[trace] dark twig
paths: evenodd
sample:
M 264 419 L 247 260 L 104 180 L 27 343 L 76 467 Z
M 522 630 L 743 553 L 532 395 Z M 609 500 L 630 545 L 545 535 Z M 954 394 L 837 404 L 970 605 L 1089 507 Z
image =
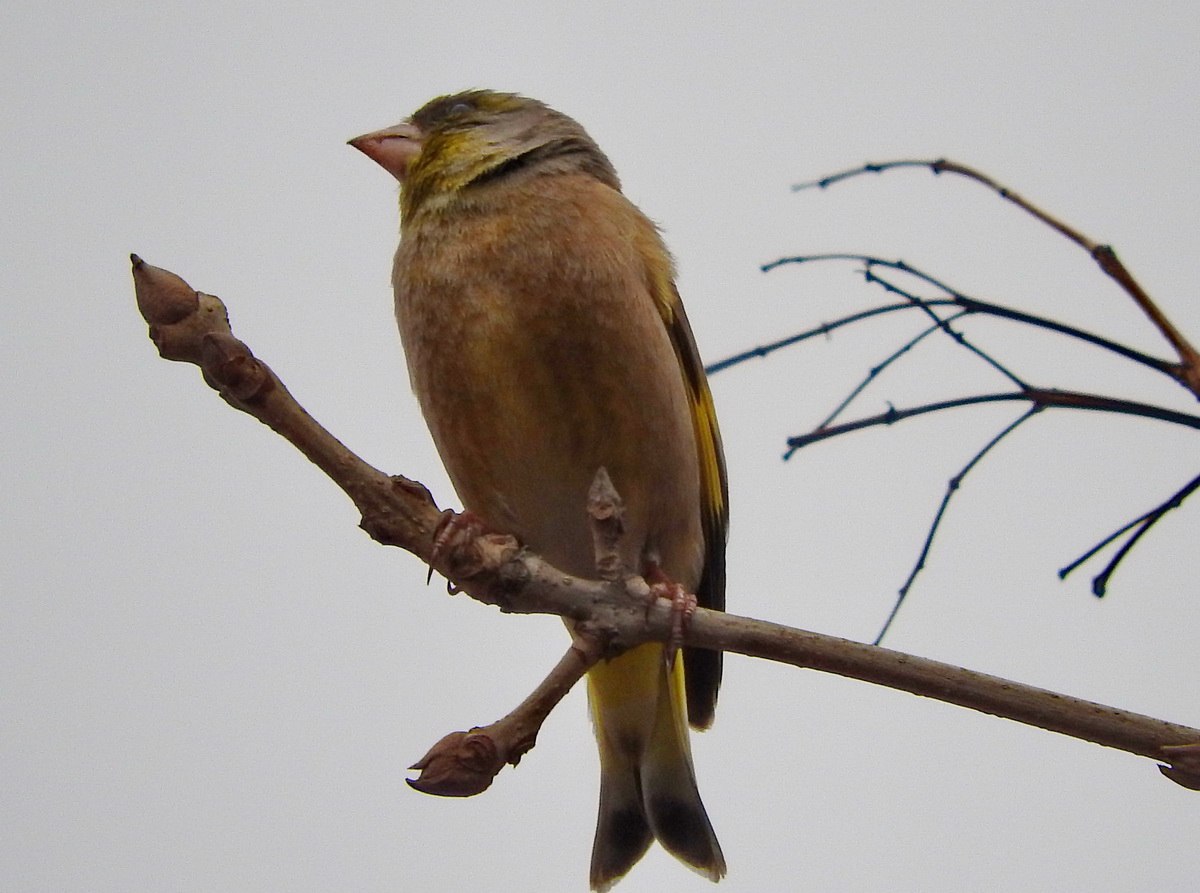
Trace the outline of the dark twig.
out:
M 1096 543 L 1069 564 L 1059 569 L 1058 573 L 1059 579 L 1064 579 L 1110 544 L 1118 539 L 1124 534 L 1144 521 L 1153 514 L 1153 509 L 1129 521 Z
M 886 290 L 910 300 L 914 305 L 926 310 L 927 315 L 936 320 L 941 330 L 953 341 L 983 361 L 1019 388 L 1026 389 L 1030 386 L 1006 366 L 986 351 L 967 340 L 964 334 L 950 326 L 949 321 L 941 318 L 932 309 L 928 309 L 925 300 L 913 294 L 876 274 L 870 265 L 863 273 L 867 283 L 877 283 Z
M 850 259 L 863 263 L 866 281 L 881 285 L 885 290 L 901 296 L 912 306 L 921 308 L 938 321 L 908 341 L 871 370 L 828 416 L 815 427 L 818 432 L 824 430 L 890 365 L 935 331 L 942 330 L 1015 383 L 1024 393 L 1032 390 L 1021 379 L 987 353 L 965 341 L 951 323 L 973 312 L 985 312 L 993 306 L 974 301 L 941 281 L 901 261 L 889 261 L 868 256 L 845 254 L 790 258 L 776 263 L 803 263 L 815 260 Z M 951 499 L 966 473 L 1012 430 L 1043 408 L 1045 404 L 1036 402 L 1029 410 L 989 442 L 949 484 L 912 571 L 898 592 L 897 598 L 874 642 L 880 643 L 894 621 L 917 577 L 924 568 L 934 538 Z M 886 267 L 917 278 L 951 296 L 952 304 L 963 308 L 948 318 L 940 318 L 933 309 L 926 309 L 927 300 L 873 272 L 875 267 Z M 1161 371 L 1170 364 L 1146 356 L 1102 338 L 1053 322 L 1013 312 L 995 314 L 1026 321 L 1068 334 L 1144 362 Z M 1140 534 L 1132 539 L 1118 557 L 1118 561 L 1137 540 Z M 890 412 L 886 417 L 895 420 L 896 416 Z M 1097 581 L 1102 584 L 1108 573 Z
M 1072 562 L 1058 571 L 1058 576 L 1063 579 L 1107 546 L 1129 531 L 1137 528 L 1127 541 L 1123 544 L 1102 572 L 1093 578 L 1092 585 L 1093 594 L 1099 597 L 1105 596 L 1108 582 L 1120 563 L 1140 538 L 1164 517 L 1167 512 L 1180 507 L 1187 497 L 1200 488 L 1200 476 L 1197 476 L 1168 499 L 1152 509 L 1132 520 L 1107 536 Z
M 998 317 L 1059 333 L 1109 351 L 1178 380 L 1178 364 L 1142 352 L 1099 335 L 1050 319 L 971 297 L 916 267 L 899 260 L 892 260 L 870 255 L 847 253 L 830 253 L 817 255 L 784 257 L 763 266 L 764 272 L 782 266 L 841 260 L 858 262 L 867 267 L 880 267 L 892 269 L 912 276 L 944 292 L 949 297 L 924 301 L 931 306 L 955 305 L 974 313 Z M 713 365 L 718 370 L 750 357 L 760 355 L 755 348 Z M 774 343 L 767 352 L 794 343 L 790 338 Z M 855 314 L 845 318 L 845 324 L 859 321 L 865 314 Z M 900 292 L 893 284 L 888 290 L 904 295 L 908 301 L 913 296 Z M 877 276 L 868 281 L 882 282 Z M 887 305 L 896 308 L 903 305 Z
M 1044 408 L 1042 404 L 1035 403 L 1020 416 L 1006 426 L 986 443 L 964 466 L 956 475 L 949 479 L 946 490 L 928 531 L 917 561 L 905 582 L 899 589 L 897 597 L 889 614 L 876 637 L 873 644 L 879 645 L 889 630 L 917 577 L 923 569 L 935 538 L 952 498 L 959 490 L 968 473 L 974 469 L 988 453 L 1017 428 Z
M 824 428 L 830 424 L 877 378 L 892 364 L 908 353 L 927 337 L 941 330 L 941 326 L 936 324 L 926 328 L 902 345 L 891 354 L 879 363 L 871 368 L 868 373 L 859 383 L 839 404 L 828 416 L 817 425 L 818 430 Z M 946 321 L 951 322 L 967 314 L 966 310 L 950 316 Z
M 902 311 L 918 309 L 909 301 L 872 308 L 842 317 L 832 322 L 744 351 L 708 365 L 704 368 L 707 374 L 711 375 L 752 359 L 764 358 L 778 350 L 797 344 L 818 336 L 827 336 L 837 329 L 870 318 Z M 934 300 L 925 302 L 931 306 L 952 306 L 957 303 L 952 300 Z
M 1036 388 L 1017 391 L 977 395 L 926 404 L 905 409 L 889 408 L 886 412 L 788 438 L 785 459 L 790 458 L 796 451 L 813 443 L 866 428 L 885 425 L 931 413 L 966 406 L 1000 402 L 1025 401 L 1048 407 L 1107 412 L 1145 417 L 1193 428 L 1200 429 L 1200 417 L 1139 402 L 1078 392 Z
M 1107 338 L 1048 319 L 972 298 L 925 272 L 902 261 L 849 253 L 831 253 L 816 255 L 785 257 L 762 267 L 766 271 L 782 266 L 826 261 L 849 260 L 863 264 L 865 280 L 905 299 L 909 306 L 923 308 L 930 317 L 937 314 L 925 305 L 947 306 L 947 301 L 961 311 L 936 325 L 1018 385 L 1022 393 L 1033 392 L 1017 376 L 989 355 L 964 341 L 949 323 L 975 313 L 1006 319 L 1065 335 L 1110 352 L 1181 381 L 1180 365 L 1141 352 Z M 1133 547 L 1169 508 L 1177 507 L 1197 486 L 1189 485 L 1161 506 L 1126 524 L 1060 572 L 1060 577 L 1064 577 L 1107 545 L 1134 528 L 1136 532 L 1123 544 L 1107 567 L 1093 579 L 1092 591 L 1101 597 L 1117 567 Z M 909 577 L 898 591 L 898 596 L 875 641 L 880 642 L 891 626 L 917 577 L 924 567 L 935 535 L 950 500 L 966 471 L 973 467 L 995 444 L 1015 427 L 1049 404 L 1035 401 L 1030 410 L 988 444 L 950 484 Z M 930 327 L 874 369 L 807 438 L 793 438 L 789 443 L 788 458 L 798 447 L 857 428 L 830 425 L 883 369 L 935 329 Z M 948 297 L 925 299 L 874 272 L 876 268 L 891 269 L 934 287 Z M 906 411 L 891 410 L 872 418 L 870 424 L 889 424 L 906 416 Z M 1164 409 L 1144 407 L 1134 413 L 1163 418 Z M 1109 405 L 1110 411 L 1135 412 L 1125 400 L 1120 407 Z M 1104 398 L 1089 397 L 1087 408 L 1101 409 L 1095 402 Z M 932 403 L 929 411 L 949 407 Z M 846 317 L 847 322 L 857 322 L 862 316 Z M 848 171 L 834 180 L 854 174 Z
M 1166 316 L 1118 258 L 1111 245 L 1098 243 L 985 174 L 969 166 L 945 159 L 927 160 L 908 159 L 881 163 L 872 163 L 840 172 L 818 180 L 794 185 L 793 191 L 815 187 L 822 188 L 859 175 L 907 167 L 926 167 L 936 174 L 954 173 L 981 184 L 1056 231 L 1086 251 L 1103 271 L 1129 295 L 1173 348 L 1181 361 L 1174 365 L 1170 374 L 1200 399 L 1200 354 Z

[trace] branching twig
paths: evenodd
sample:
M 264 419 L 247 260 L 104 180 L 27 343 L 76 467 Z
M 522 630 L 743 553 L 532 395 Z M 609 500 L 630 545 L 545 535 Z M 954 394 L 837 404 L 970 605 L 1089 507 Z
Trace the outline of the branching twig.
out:
M 963 164 L 944 159 L 928 160 L 909 159 L 882 163 L 871 163 L 843 171 L 818 180 L 794 185 L 793 191 L 814 187 L 824 188 L 837 182 L 866 173 L 879 173 L 903 167 L 924 167 L 936 174 L 947 173 L 957 174 L 984 185 L 1002 198 L 1014 204 L 1088 252 L 1105 274 L 1111 278 L 1134 300 L 1176 352 L 1180 362 L 1174 365 L 1171 374 L 1200 399 L 1200 354 L 1164 314 L 1119 259 L 1110 245 L 1098 243 L 978 170 Z
M 864 390 L 890 366 L 908 353 L 927 337 L 943 329 L 940 324 L 934 324 L 918 333 L 869 370 L 867 374 L 859 383 L 838 405 L 830 414 L 817 425 L 817 429 L 825 428 L 836 420 Z M 965 315 L 967 311 L 962 311 L 947 318 L 945 323 L 950 323 Z
M 828 253 L 816 255 L 796 256 L 781 258 L 762 267 L 764 272 L 783 266 L 845 260 L 861 263 L 865 273 L 877 267 L 891 269 L 910 275 L 941 291 L 946 297 L 931 299 L 922 299 L 874 274 L 866 277 L 868 281 L 886 286 L 888 291 L 900 295 L 914 307 L 918 302 L 931 307 L 953 305 L 975 314 L 998 317 L 1065 335 L 1108 351 L 1178 380 L 1178 364 L 1150 355 L 1107 338 L 1057 321 L 972 297 L 954 288 L 920 269 L 900 260 L 892 260 L 870 255 L 847 253 Z M 709 369 L 716 372 L 752 357 L 764 355 L 777 349 L 826 331 L 825 327 L 744 352 L 713 364 Z M 850 315 L 829 325 L 828 331 L 883 312 L 901 309 L 907 305 L 898 304 Z
M 898 296 L 930 317 L 942 331 L 1017 386 L 1017 392 L 1009 395 L 986 394 L 888 412 L 840 425 L 830 425 L 880 372 L 930 334 L 927 329 L 872 370 L 839 405 L 835 411 L 807 435 L 789 439 L 785 460 L 803 446 L 844 433 L 936 411 L 979 403 L 1025 399 L 1034 403 L 1027 417 L 1045 406 L 1069 405 L 1075 408 L 1128 413 L 1196 427 L 1196 418 L 1160 407 L 1096 395 L 1074 394 L 1031 386 L 989 353 L 970 343 L 952 323 L 973 314 L 989 315 L 1065 335 L 1165 374 L 1200 398 L 1200 356 L 1121 263 L 1111 247 L 1095 241 L 973 168 L 943 159 L 933 161 L 913 159 L 858 166 L 818 180 L 795 185 L 792 189 L 823 188 L 853 177 L 907 167 L 925 167 L 936 173 L 955 173 L 981 183 L 1090 253 L 1099 266 L 1133 298 L 1176 352 L 1179 362 L 1154 357 L 1104 337 L 1035 315 L 972 298 L 903 261 L 843 252 L 781 258 L 762 266 L 764 273 L 784 265 L 848 259 L 862 264 L 864 279 Z M 1175 507 L 1197 488 L 1190 484 L 1157 509 L 1125 525 L 1060 572 L 1063 577 L 1114 540 L 1134 530 L 1105 569 L 1093 579 L 1093 592 L 1102 596 L 1114 571 L 1137 542 L 1161 517 L 1164 510 Z M 924 563 L 949 499 L 962 475 L 953 478 L 913 569 L 882 629 L 886 633 Z M 905 274 L 938 290 L 943 296 L 925 299 L 875 271 L 882 268 Z M 811 337 L 812 331 L 734 356 L 711 367 L 714 371 Z M 901 305 L 889 305 L 846 317 L 822 329 L 828 330 L 898 309 Z M 937 310 L 952 304 L 961 310 L 945 318 Z M 978 455 L 967 464 L 968 470 L 982 457 Z
M 788 458 L 797 448 L 835 434 L 858 430 L 858 426 L 830 428 L 831 424 L 886 367 L 904 355 L 929 334 L 971 313 L 982 313 L 1012 320 L 1063 334 L 1101 348 L 1165 374 L 1173 375 L 1175 364 L 1145 354 L 1106 338 L 1047 319 L 974 299 L 928 274 L 902 261 L 892 261 L 872 256 L 840 253 L 783 258 L 763 268 L 770 269 L 786 264 L 798 264 L 831 260 L 852 260 L 862 263 L 867 281 L 879 284 L 891 293 L 900 295 L 912 306 L 955 306 L 963 309 L 944 320 L 944 326 L 937 325 L 924 330 L 877 365 L 807 437 L 789 439 Z M 1134 527 L 1140 528 L 1118 551 L 1113 560 L 1093 581 L 1093 591 L 1098 597 L 1104 594 L 1108 580 L 1130 550 L 1168 508 L 1177 507 L 1196 487 L 1189 485 L 1161 506 L 1126 525 L 1060 572 L 1062 578 L 1114 539 Z M 963 474 L 977 463 L 988 450 L 1013 429 L 1011 425 L 969 462 L 963 472 L 952 479 L 911 573 L 899 590 L 898 596 L 875 641 L 877 645 L 889 629 L 917 576 L 924 568 L 932 541 L 949 500 L 960 482 Z M 938 289 L 949 298 L 926 299 L 872 272 L 875 267 L 889 268 L 914 277 Z M 860 421 L 875 424 L 890 424 L 909 414 L 915 415 L 992 399 L 986 394 L 953 405 L 935 404 L 910 410 L 894 410 Z M 1150 405 L 1119 401 L 1108 410 L 1161 418 L 1166 411 Z M 983 351 L 973 346 L 972 351 L 1019 385 L 1021 380 Z M 1034 406 L 1013 425 L 1019 424 L 1048 404 L 1031 395 Z M 1114 399 L 1088 395 L 1089 400 L 1075 408 L 1104 409 L 1098 401 Z M 1022 393 L 1033 395 L 1039 391 L 1022 385 Z M 863 314 L 857 314 L 846 321 L 859 321 Z M 1181 421 L 1177 416 L 1164 420 Z
M 569 619 L 598 652 L 584 653 L 573 647 L 539 689 L 505 720 L 512 727 L 499 735 L 512 744 L 504 760 L 518 758 L 545 715 L 596 656 L 612 654 L 646 641 L 668 641 L 673 629 L 671 606 L 662 599 L 648 607 L 644 580 L 592 581 L 570 577 L 521 547 L 511 537 L 483 533 L 433 556 L 433 535 L 443 517 L 424 486 L 397 476 L 388 476 L 361 460 L 306 414 L 275 375 L 232 335 L 220 299 L 196 293 L 176 275 L 133 258 L 133 270 L 139 305 L 162 356 L 198 364 L 206 380 L 231 406 L 250 414 L 286 437 L 347 493 L 362 513 L 361 526 L 378 542 L 402 547 L 434 566 L 470 596 L 511 613 L 554 613 Z M 697 609 L 684 635 L 687 645 L 740 653 L 834 673 L 927 696 L 1138 754 L 1165 763 L 1164 773 L 1179 784 L 1200 789 L 1200 731 L 889 650 L 715 611 Z M 479 776 L 468 744 L 467 769 Z M 470 742 L 470 732 L 458 734 L 457 742 Z M 461 753 L 451 742 L 442 753 Z M 434 769 L 433 754 L 423 769 Z M 435 783 L 423 773 L 420 782 Z

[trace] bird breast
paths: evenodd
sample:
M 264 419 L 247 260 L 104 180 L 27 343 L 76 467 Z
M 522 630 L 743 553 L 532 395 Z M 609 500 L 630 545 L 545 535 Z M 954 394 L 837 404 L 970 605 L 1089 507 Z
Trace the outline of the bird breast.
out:
M 502 182 L 478 187 L 478 194 L 405 224 L 394 268 L 396 311 L 411 381 L 440 454 L 462 502 L 495 529 L 510 532 L 567 572 L 590 577 L 594 566 L 585 495 L 597 468 L 605 466 L 626 503 L 626 563 L 637 573 L 651 556 L 684 585 L 695 587 L 701 568 L 700 484 L 694 432 L 680 368 L 653 293 L 643 246 L 650 244 L 666 256 L 652 224 L 618 192 L 592 178 L 580 175 L 537 178 L 507 189 Z

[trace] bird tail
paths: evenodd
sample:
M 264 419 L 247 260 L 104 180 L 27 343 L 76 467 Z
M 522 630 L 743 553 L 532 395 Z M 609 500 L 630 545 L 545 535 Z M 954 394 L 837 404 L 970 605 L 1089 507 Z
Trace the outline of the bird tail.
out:
M 668 668 L 660 644 L 645 644 L 594 668 L 589 674 L 589 695 L 600 753 L 601 771 L 599 812 L 589 880 L 594 891 L 606 891 L 640 859 L 654 838 L 679 859 L 715 883 L 727 872 L 724 857 L 698 793 L 689 745 L 682 660 Z

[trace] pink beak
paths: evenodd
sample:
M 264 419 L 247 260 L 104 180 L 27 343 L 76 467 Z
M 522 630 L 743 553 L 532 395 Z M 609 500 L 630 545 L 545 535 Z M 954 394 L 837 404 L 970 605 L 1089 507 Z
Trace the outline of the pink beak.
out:
M 394 176 L 398 181 L 403 182 L 410 164 L 420 153 L 422 147 L 424 135 L 418 127 L 410 122 L 406 121 L 395 126 L 356 137 L 348 141 L 350 145 L 362 152 Z

